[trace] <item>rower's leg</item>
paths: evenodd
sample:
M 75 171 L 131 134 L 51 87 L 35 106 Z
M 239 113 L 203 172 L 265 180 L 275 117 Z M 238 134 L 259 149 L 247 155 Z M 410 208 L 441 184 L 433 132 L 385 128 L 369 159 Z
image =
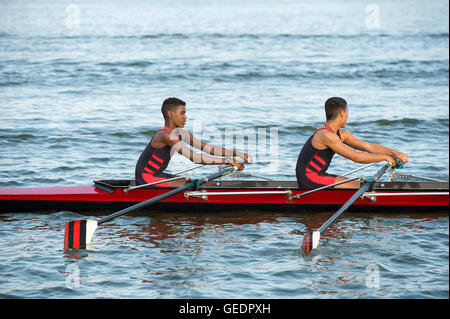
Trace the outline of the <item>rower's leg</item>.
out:
M 357 189 L 360 188 L 360 183 L 358 180 L 354 180 L 347 183 L 345 183 L 335 186 L 335 188 L 353 188 Z M 336 182 L 338 182 L 343 181 L 348 179 L 347 177 L 339 176 L 336 177 Z
M 171 181 L 167 183 L 163 183 L 164 185 L 168 184 L 168 187 L 180 187 L 184 185 L 185 185 L 186 182 L 185 179 L 179 179 L 181 180 L 177 180 Z
M 144 175 L 144 182 L 147 183 L 151 183 L 158 182 L 158 184 L 155 184 L 155 187 L 173 187 L 177 188 L 182 186 L 186 184 L 187 178 L 183 178 L 165 182 L 164 181 L 178 176 L 174 175 L 161 173 L 157 176 L 151 175 L 150 174 Z

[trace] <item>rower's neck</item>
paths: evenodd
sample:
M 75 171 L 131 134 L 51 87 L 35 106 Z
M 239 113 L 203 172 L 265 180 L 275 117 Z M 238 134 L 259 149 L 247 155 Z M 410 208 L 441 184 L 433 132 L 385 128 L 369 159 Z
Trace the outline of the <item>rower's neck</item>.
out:
M 166 121 L 165 123 L 165 127 L 167 127 L 171 132 L 178 127 L 174 124 L 170 122 Z
M 327 125 L 332 129 L 333 133 L 335 133 L 336 135 L 337 131 L 342 127 L 337 122 L 333 121 L 327 121 L 326 124 Z

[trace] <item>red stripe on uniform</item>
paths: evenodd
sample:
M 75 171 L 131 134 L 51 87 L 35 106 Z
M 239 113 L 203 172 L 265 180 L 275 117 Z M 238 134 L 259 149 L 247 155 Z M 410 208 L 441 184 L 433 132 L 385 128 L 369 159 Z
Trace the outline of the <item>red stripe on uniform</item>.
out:
M 152 174 L 143 173 L 142 176 L 143 179 L 145 183 L 149 183 L 158 182 L 164 180 L 168 179 L 167 178 L 159 177 L 157 177 Z M 169 187 L 169 182 L 165 182 L 165 183 L 156 184 L 155 186 L 164 187 Z
M 161 168 L 159 167 L 161 166 L 159 166 L 151 161 L 150 160 L 147 164 L 157 169 Z
M 155 172 L 155 171 L 150 170 L 150 168 L 146 167 L 145 167 L 143 171 L 143 173 L 152 174 L 156 173 Z
M 312 161 L 310 161 L 309 165 L 310 165 L 314 168 L 318 170 L 319 172 L 323 169 L 320 167 Z
M 163 159 L 162 159 L 154 154 L 153 153 L 152 158 L 153 158 L 162 164 L 164 162 Z
M 323 128 L 326 128 L 329 132 L 333 133 L 333 131 L 330 126 L 329 127 L 326 123 L 325 125 L 324 123 Z
M 336 178 L 329 176 L 321 176 L 314 172 L 308 173 L 309 172 L 305 173 L 306 177 L 311 181 L 317 184 L 325 185 L 329 185 L 332 184 L 336 182 Z
M 313 159 L 315 159 L 323 165 L 327 164 L 326 163 L 326 161 L 322 158 L 316 154 L 317 155 L 314 155 Z

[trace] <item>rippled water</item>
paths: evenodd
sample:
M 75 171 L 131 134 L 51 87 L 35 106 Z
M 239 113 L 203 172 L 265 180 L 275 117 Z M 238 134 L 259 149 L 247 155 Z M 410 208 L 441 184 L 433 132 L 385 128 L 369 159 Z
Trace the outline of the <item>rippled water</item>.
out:
M 188 128 L 208 142 L 222 144 L 232 128 L 240 134 L 257 131 L 276 132 L 277 153 L 257 149 L 254 155 L 257 161 L 244 172 L 277 180 L 293 180 L 296 160 L 303 143 L 324 120 L 323 103 L 330 96 L 343 96 L 349 103 L 350 116 L 347 127 L 355 136 L 407 152 L 410 160 L 403 173 L 448 180 L 449 172 L 449 73 L 448 2 L 440 1 L 376 1 L 375 8 L 359 1 L 245 1 L 171 1 L 170 5 L 157 1 L 136 1 L 132 7 L 119 1 L 42 1 L 0 2 L 0 187 L 87 185 L 94 179 L 133 179 L 135 163 L 152 134 L 163 125 L 159 106 L 166 97 L 175 96 L 187 101 Z M 98 228 L 92 249 L 85 252 L 66 252 L 62 249 L 63 223 L 81 216 L 71 212 L 14 213 L 0 214 L 0 297 L 48 298 L 127 298 L 448 298 L 448 212 L 394 215 L 345 213 L 323 237 L 319 251 L 308 259 L 300 255 L 300 243 L 305 232 L 322 224 L 332 212 L 307 215 L 250 211 L 200 215 L 184 211 L 178 214 L 130 215 Z M 341 174 L 358 166 L 337 155 L 329 170 Z M 190 164 L 180 156 L 175 156 L 168 169 L 175 173 Z M 371 18 L 377 9 L 379 28 Z
M 324 222 L 330 214 L 298 216 L 294 214 L 251 212 L 228 213 L 219 215 L 171 214 L 160 213 L 150 217 L 124 217 L 98 229 L 91 249 L 84 251 L 64 251 L 61 246 L 62 231 L 60 225 L 67 219 L 80 217 L 73 213 L 60 212 L 46 215 L 36 214 L 7 214 L 1 216 L 2 228 L 0 265 L 1 297 L 54 298 L 310 298 L 448 298 L 448 292 L 448 221 L 448 214 L 394 216 L 390 215 L 353 214 L 338 221 L 331 231 L 322 238 L 320 250 L 303 259 L 299 246 L 306 228 Z

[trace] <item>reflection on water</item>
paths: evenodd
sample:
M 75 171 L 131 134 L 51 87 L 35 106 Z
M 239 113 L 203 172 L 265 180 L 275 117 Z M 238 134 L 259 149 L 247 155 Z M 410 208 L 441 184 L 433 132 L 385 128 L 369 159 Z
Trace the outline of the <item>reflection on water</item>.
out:
M 329 218 L 333 211 L 307 215 L 246 211 L 221 214 L 155 214 L 147 217 L 125 216 L 99 226 L 90 249 L 65 251 L 63 247 L 63 224 L 79 215 L 66 212 L 47 214 L 1 214 L 0 258 L 10 262 L 0 264 L 0 273 L 4 279 L 0 291 L 1 296 L 37 297 L 42 296 L 72 298 L 76 297 L 187 298 L 235 298 L 347 298 L 448 297 L 448 214 L 421 215 L 417 214 L 377 214 L 345 213 L 324 233 L 318 249 L 308 256 L 301 256 L 301 242 L 306 232 L 319 226 Z

